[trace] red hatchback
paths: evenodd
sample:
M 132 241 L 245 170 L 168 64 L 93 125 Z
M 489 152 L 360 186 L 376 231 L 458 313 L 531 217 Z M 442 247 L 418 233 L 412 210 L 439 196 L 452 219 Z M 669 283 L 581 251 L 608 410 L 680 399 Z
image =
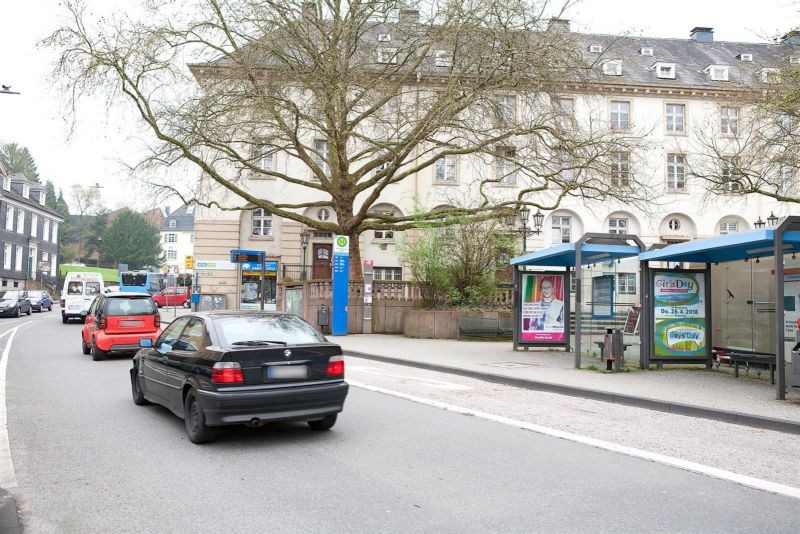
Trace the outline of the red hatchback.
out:
M 92 353 L 93 361 L 103 360 L 110 353 L 134 353 L 139 350 L 139 341 L 146 338 L 154 341 L 161 332 L 161 322 L 157 307 L 152 298 L 145 294 L 123 293 L 96 296 L 87 313 L 85 323 L 82 329 L 82 349 L 84 354 Z
M 190 302 L 188 298 L 188 290 L 184 287 L 171 287 L 163 290 L 154 296 L 153 299 L 159 307 L 170 306 L 181 306 L 186 308 L 190 308 Z

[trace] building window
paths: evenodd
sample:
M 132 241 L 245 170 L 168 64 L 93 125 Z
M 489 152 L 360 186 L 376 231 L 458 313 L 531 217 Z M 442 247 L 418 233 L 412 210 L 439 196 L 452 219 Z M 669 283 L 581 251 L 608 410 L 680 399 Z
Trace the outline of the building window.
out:
M 50 234 L 51 225 L 50 220 L 45 218 L 43 224 L 43 239 L 47 240 L 47 238 Z M 56 224 L 54 222 L 53 224 L 54 230 L 53 234 L 55 237 L 55 228 Z M 55 238 L 54 237 L 53 242 L 55 242 Z
M 743 188 L 742 177 L 738 170 L 736 161 L 723 161 L 721 169 L 721 187 L 724 192 L 734 192 L 741 191 Z
M 30 192 L 30 186 L 26 184 L 23 184 L 22 191 L 22 196 L 27 199 L 29 198 Z
M 574 160 L 571 154 L 564 150 L 562 150 L 557 153 L 556 161 L 559 166 L 559 175 L 562 180 L 567 183 L 575 181 L 575 167 Z
M 268 145 L 260 145 L 255 148 L 254 155 L 255 165 L 265 171 L 269 172 L 273 171 L 274 167 L 275 152 L 274 148 Z
M 177 233 L 167 233 L 165 236 L 165 242 L 168 243 L 177 243 Z
M 6 215 L 6 220 L 5 229 L 9 231 L 13 231 L 14 219 L 14 208 L 11 206 L 7 206 Z
M 56 276 L 57 264 L 57 255 L 53 254 L 51 258 L 50 269 L 50 274 L 53 278 L 54 277 Z
M 39 202 L 43 207 L 46 203 L 46 192 L 44 191 L 40 191 L 39 194 Z
M 3 189 L 7 191 L 10 191 L 11 185 L 11 181 L 10 177 L 4 175 L 3 180 Z
M 261 208 L 252 210 L 252 236 L 272 236 L 272 214 Z
M 653 56 L 653 48 L 641 48 L 640 51 L 640 55 L 645 56 Z
M 42 261 L 46 262 L 49 261 L 49 253 L 47 252 L 42 252 Z
M 10 271 L 12 263 L 12 245 L 6 242 L 4 245 L 3 268 Z
M 516 149 L 508 147 L 504 147 L 499 149 L 498 150 L 495 159 L 495 166 L 496 178 L 501 185 L 516 185 L 516 167 L 515 163 L 516 157 Z
M 328 163 L 329 159 L 329 148 L 327 140 L 321 139 L 315 139 L 314 143 L 315 151 L 313 155 L 313 160 L 317 166 L 321 169 L 323 173 L 326 177 L 330 177 L 331 173 L 330 167 Z
M 622 76 L 622 61 L 618 60 L 613 60 L 604 62 L 603 61 L 602 67 L 604 75 L 615 76 Z
M 57 222 L 53 222 L 52 227 L 52 237 L 51 241 L 55 244 L 58 240 L 58 233 L 59 225 Z M 47 229 L 43 232 L 43 236 L 46 236 L 48 233 Z
M 383 47 L 379 47 L 377 50 L 377 62 L 383 64 L 397 64 L 397 48 Z
M 32 214 L 31 219 L 31 237 L 37 238 L 38 236 L 38 217 L 36 214 Z M 42 236 L 45 237 L 47 236 Z
M 23 255 L 23 247 L 19 245 L 16 246 L 15 263 L 15 271 L 22 271 Z
M 685 133 L 685 105 L 681 104 L 666 104 L 666 131 L 670 133 Z
M 724 65 L 711 65 L 705 69 L 705 70 L 711 80 L 718 81 L 729 81 L 729 67 Z
M 738 222 L 732 221 L 723 221 L 719 223 L 719 234 L 725 235 L 731 233 L 738 233 Z
M 24 233 L 25 212 L 22 210 L 18 208 L 17 211 L 17 225 L 16 232 L 19 233 Z
M 629 127 L 630 121 L 630 102 L 624 101 L 611 101 L 611 118 L 610 125 L 612 129 L 624 129 Z
M 498 120 L 502 123 L 507 124 L 515 122 L 516 118 L 516 95 L 502 95 L 497 98 L 498 110 Z
M 619 152 L 611 154 L 611 185 L 615 187 L 630 187 L 630 162 L 629 153 L 625 152 Z
M 794 170 L 790 165 L 780 164 L 778 172 L 779 177 L 778 186 L 778 194 L 784 195 L 788 195 L 792 188 L 794 177 Z
M 175 219 L 170 219 L 168 224 L 169 228 L 176 228 L 176 224 L 177 224 Z
M 318 220 L 323 221 L 328 221 L 330 217 L 330 213 L 328 209 L 326 208 L 322 208 L 317 211 L 317 216 Z
M 558 98 L 554 100 L 554 111 L 557 125 L 563 129 L 571 129 L 574 125 L 574 100 L 570 98 Z
M 446 51 L 439 50 L 435 52 L 435 66 L 442 68 L 448 68 L 452 66 L 452 57 L 450 53 Z
M 398 267 L 374 267 L 374 272 L 373 281 L 402 281 L 402 268 Z
M 737 135 L 738 131 L 739 110 L 737 108 L 729 107 L 722 107 L 720 113 L 721 121 L 720 123 L 721 133 L 725 135 Z
M 617 273 L 617 292 L 620 294 L 635 294 L 637 285 L 636 280 L 636 273 Z
M 626 234 L 628 231 L 628 225 L 629 221 L 628 218 L 609 218 L 608 233 L 613 234 Z
M 378 33 L 377 36 L 377 41 L 380 42 L 387 42 L 391 41 L 391 34 L 385 33 Z
M 553 244 L 568 243 L 571 241 L 571 216 L 553 216 L 552 221 L 552 240 Z
M 175 250 L 167 250 L 166 253 L 166 259 L 169 260 L 176 260 L 177 258 L 177 251 Z
M 589 50 L 590 52 L 595 53 L 602 53 L 603 49 L 602 45 L 594 44 L 589 46 Z
M 677 190 L 681 191 L 685 189 L 685 157 L 677 154 L 669 154 L 667 157 L 667 188 L 674 191 Z
M 436 161 L 435 172 L 435 181 L 439 183 L 455 183 L 457 178 L 456 173 L 456 155 L 447 155 L 441 157 Z
M 657 78 L 664 79 L 676 79 L 676 64 L 672 63 L 662 63 L 660 62 L 655 64 L 655 73 Z
M 668 228 L 672 231 L 678 231 L 681 227 L 681 223 L 679 219 L 676 218 L 672 218 L 668 223 Z

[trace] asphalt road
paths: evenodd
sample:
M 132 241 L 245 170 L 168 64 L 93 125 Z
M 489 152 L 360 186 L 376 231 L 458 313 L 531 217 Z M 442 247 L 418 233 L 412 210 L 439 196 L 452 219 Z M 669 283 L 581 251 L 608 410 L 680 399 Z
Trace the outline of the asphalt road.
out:
M 15 334 L 9 356 L 6 380 L 8 431 L 18 487 L 11 490 L 17 496 L 25 532 L 587 532 L 797 532 L 800 500 L 772 494 L 690 472 L 354 387 L 336 426 L 328 433 L 311 432 L 305 424 L 277 424 L 258 429 L 235 428 L 225 431 L 214 444 L 199 447 L 187 441 L 182 422 L 162 407 L 135 407 L 130 398 L 127 357 L 97 363 L 80 353 L 78 324 L 62 325 L 57 311 L 35 315 Z M 0 334 L 29 320 L 0 320 Z M 10 335 L 0 339 L 4 347 Z

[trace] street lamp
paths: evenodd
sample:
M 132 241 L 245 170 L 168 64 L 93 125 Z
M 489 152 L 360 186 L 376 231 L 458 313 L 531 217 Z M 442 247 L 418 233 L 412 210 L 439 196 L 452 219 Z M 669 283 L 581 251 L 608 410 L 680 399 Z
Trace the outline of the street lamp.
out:
M 11 91 L 11 86 L 5 85 L 0 85 L 0 94 L 5 94 L 20 95 L 21 93 L 13 91 Z
M 754 223 L 754 225 L 756 229 L 760 229 L 764 227 L 766 223 L 762 220 L 760 216 L 759 216 L 757 220 Z
M 306 280 L 307 276 L 306 269 L 306 251 L 310 237 L 310 233 L 304 228 L 300 235 L 301 240 L 302 252 L 302 263 L 301 280 Z
M 504 219 L 507 225 L 512 226 L 512 231 L 521 233 L 523 240 L 523 254 L 527 249 L 527 235 L 540 235 L 544 219 L 544 215 L 538 208 L 536 213 L 533 216 L 533 228 L 529 230 L 528 226 L 530 214 L 530 208 L 524 207 L 518 211 L 518 217 L 522 228 L 518 229 L 513 228 L 514 223 L 513 218 L 509 217 Z
M 775 226 L 777 223 L 779 218 L 773 214 L 775 212 L 771 212 L 769 217 L 767 219 L 769 226 Z

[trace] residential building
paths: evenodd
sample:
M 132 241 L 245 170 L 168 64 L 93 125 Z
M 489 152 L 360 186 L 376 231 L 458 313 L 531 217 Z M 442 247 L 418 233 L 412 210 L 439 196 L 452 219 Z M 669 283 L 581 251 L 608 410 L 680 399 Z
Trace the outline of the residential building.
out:
M 185 267 L 185 257 L 193 256 L 194 244 L 194 221 L 196 205 L 184 205 L 172 212 L 166 207 L 163 223 L 160 228 L 161 243 L 164 254 L 164 263 L 172 272 L 189 273 L 194 271 Z
M 790 214 L 791 206 L 763 196 L 739 196 L 736 169 L 728 169 L 729 186 L 714 190 L 692 170 L 714 163 L 710 147 L 723 145 L 740 134 L 749 109 L 738 102 L 754 84 L 769 84 L 770 78 L 757 73 L 797 63 L 800 47 L 794 33 L 779 43 L 714 42 L 712 28 L 695 27 L 687 39 L 573 34 L 582 54 L 598 64 L 591 93 L 576 83 L 565 83 L 558 89 L 556 122 L 568 119 L 576 124 L 608 129 L 611 134 L 635 137 L 642 141 L 635 151 L 615 154 L 609 166 L 608 187 L 621 188 L 642 183 L 654 196 L 647 206 L 566 196 L 558 208 L 546 213 L 540 235 L 527 238 L 528 251 L 575 241 L 588 231 L 637 234 L 647 245 L 672 243 L 753 229 L 753 222 L 772 213 L 779 217 Z M 240 211 L 201 209 L 196 217 L 195 258 L 224 261 L 230 248 L 263 250 L 283 266 L 307 265 L 310 278 L 329 278 L 332 249 L 332 234 L 311 229 L 307 250 L 301 246 L 302 226 L 259 209 Z M 496 173 L 497 188 L 505 188 L 511 196 L 524 187 L 522 176 L 501 159 L 492 162 L 466 156 L 448 156 L 409 179 L 388 187 L 370 210 L 409 215 L 420 205 L 429 209 L 448 204 L 453 197 L 470 193 L 469 185 L 482 173 Z M 395 232 L 377 230 L 360 235 L 362 258 L 373 260 L 376 280 L 399 280 L 408 278 L 397 249 L 402 237 Z M 250 194 L 264 199 L 280 195 L 285 202 L 324 202 L 324 193 L 257 176 L 242 184 Z M 595 271 L 615 273 L 617 292 L 632 303 L 639 300 L 635 264 L 630 262 L 623 265 L 597 264 Z M 308 168 L 295 157 L 277 151 L 262 157 L 261 165 L 301 177 L 308 177 Z M 236 296 L 238 280 L 233 270 L 199 276 L 204 290 Z M 504 93 L 501 97 L 504 113 L 520 113 L 522 99 L 529 95 Z M 323 221 L 335 220 L 335 213 L 328 207 L 313 206 L 304 210 L 304 215 Z M 326 140 L 318 139 L 314 146 L 324 154 Z M 423 82 L 408 92 L 426 90 Z
M 43 185 L 29 180 L 20 174 L 13 173 L 0 162 L 0 177 L 2 181 L 0 192 L 0 252 L 2 252 L 2 265 L 0 265 L 0 289 L 28 288 L 27 280 L 35 280 L 53 286 L 57 278 L 61 218 L 56 211 L 46 205 L 46 193 Z

